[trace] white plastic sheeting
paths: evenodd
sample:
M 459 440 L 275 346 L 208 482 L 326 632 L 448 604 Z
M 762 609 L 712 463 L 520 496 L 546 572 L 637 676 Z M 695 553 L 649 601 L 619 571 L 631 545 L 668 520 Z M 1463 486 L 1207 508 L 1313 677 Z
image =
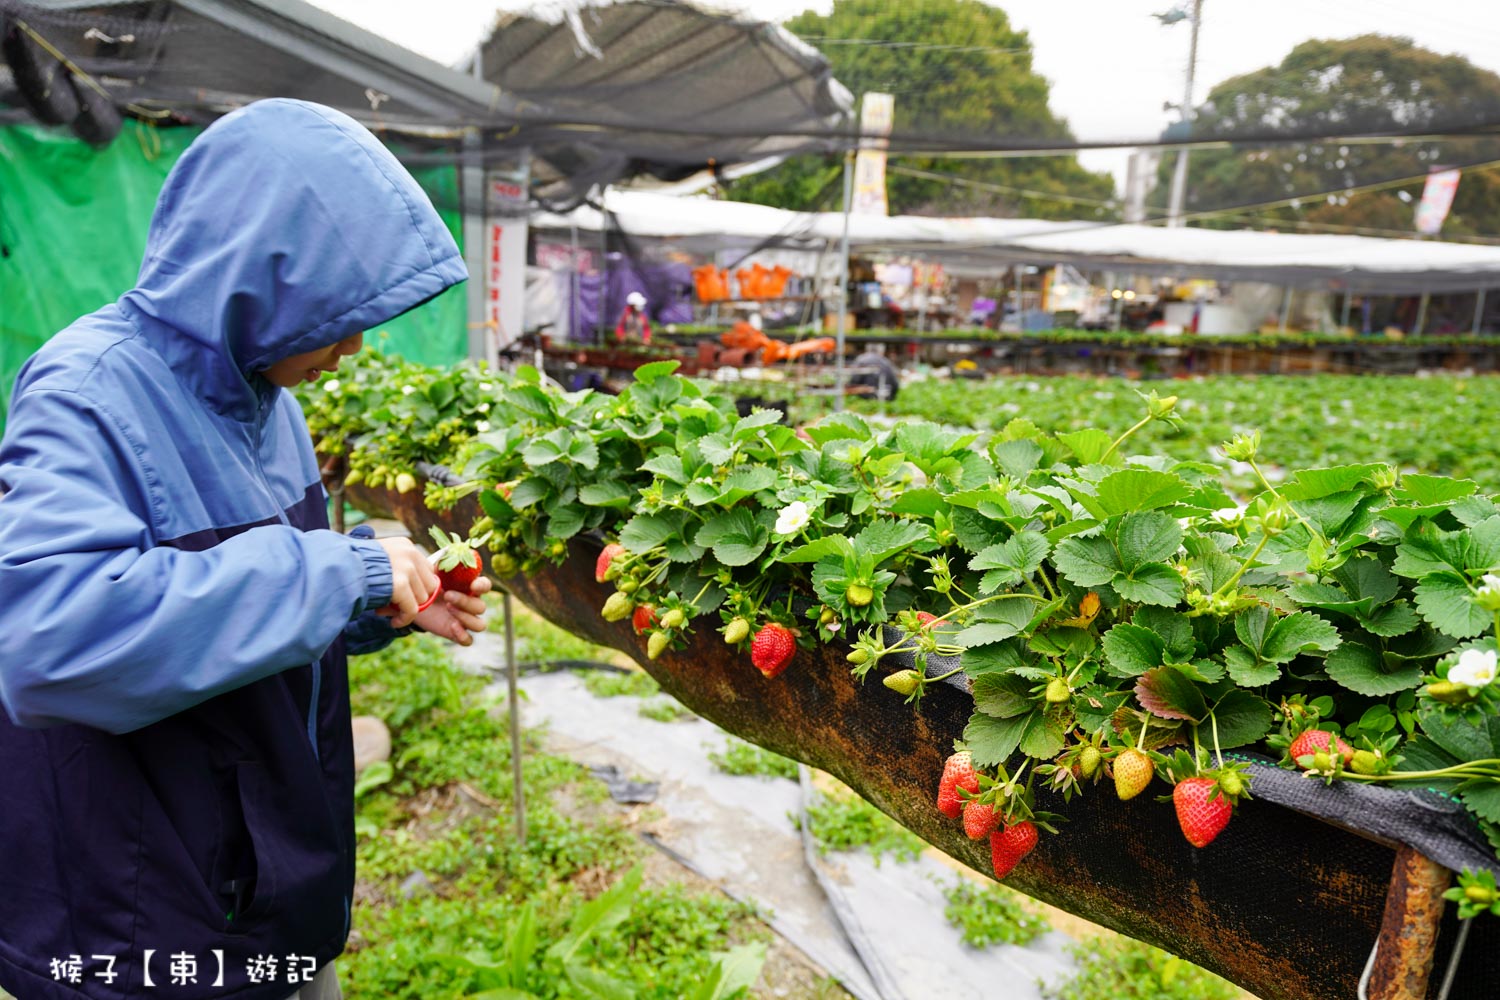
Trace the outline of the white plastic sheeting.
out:
M 1432 241 L 1132 225 L 987 218 L 876 217 L 855 215 L 849 219 L 850 249 L 860 253 L 883 252 L 918 255 L 945 262 L 954 270 L 990 271 L 1013 263 L 1058 264 L 1135 273 L 1267 282 L 1280 285 L 1383 294 L 1469 291 L 1500 286 L 1500 247 Z M 657 238 L 700 250 L 764 244 L 818 249 L 839 239 L 844 223 L 841 213 L 801 213 L 744 203 L 639 192 L 608 191 L 603 206 L 615 219 L 608 224 L 636 238 Z M 602 212 L 587 205 L 563 216 L 544 212 L 532 218 L 537 229 L 600 231 L 607 223 Z

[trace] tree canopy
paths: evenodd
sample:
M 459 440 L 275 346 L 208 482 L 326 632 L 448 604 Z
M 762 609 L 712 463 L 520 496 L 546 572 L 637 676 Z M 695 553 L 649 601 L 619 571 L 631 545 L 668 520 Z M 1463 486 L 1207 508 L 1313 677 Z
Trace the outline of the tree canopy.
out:
M 1449 131 L 1500 120 L 1500 75 L 1481 69 L 1460 56 L 1434 53 L 1405 38 L 1371 34 L 1342 40 L 1311 40 L 1296 46 L 1281 63 L 1218 83 L 1195 113 L 1194 135 L 1231 136 L 1275 132 L 1290 136 L 1313 135 L 1332 126 L 1377 134 L 1392 129 Z M 1190 154 L 1185 210 L 1191 212 L 1261 204 L 1297 197 L 1299 202 L 1202 220 L 1200 224 L 1240 228 L 1257 220 L 1264 224 L 1414 232 L 1415 207 L 1430 168 L 1479 164 L 1500 159 L 1500 138 L 1489 137 L 1373 144 L 1317 142 L 1194 151 Z M 1464 170 L 1443 236 L 1500 235 L 1500 170 Z M 1166 204 L 1175 152 L 1163 156 L 1152 202 L 1158 210 Z
M 789 20 L 784 26 L 827 55 L 836 77 L 858 95 L 874 91 L 895 95 L 895 130 L 934 134 L 1072 138 L 1066 124 L 1048 109 L 1049 83 L 1032 69 L 1032 45 L 1025 32 L 1014 29 L 1003 11 L 976 0 L 836 0 L 828 16 L 808 11 Z M 1053 218 L 1115 218 L 1113 177 L 1083 169 L 1073 156 L 971 161 L 905 156 L 892 158 L 889 165 L 959 175 L 984 187 L 923 178 L 888 170 L 887 189 L 892 214 L 990 215 Z M 771 171 L 734 182 L 727 191 L 730 198 L 801 210 L 837 207 L 840 192 L 838 158 L 797 157 Z M 1054 196 L 1085 199 L 1079 203 Z

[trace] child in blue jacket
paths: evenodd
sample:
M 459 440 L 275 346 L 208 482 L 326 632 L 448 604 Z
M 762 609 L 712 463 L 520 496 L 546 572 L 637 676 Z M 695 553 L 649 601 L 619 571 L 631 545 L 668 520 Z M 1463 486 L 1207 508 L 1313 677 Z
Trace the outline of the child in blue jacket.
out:
M 359 347 L 363 333 L 467 278 L 460 251 L 416 182 L 366 129 L 337 111 L 304 102 L 273 100 L 253 103 L 208 127 L 175 165 L 159 197 L 137 286 L 59 333 L 28 362 L 18 378 L 0 451 L 0 933 L 0 987 L 28 1000 L 153 995 L 184 1000 L 283 1000 L 290 995 L 337 997 L 331 964 L 348 935 L 354 874 L 353 759 L 345 654 L 376 650 L 413 623 L 466 645 L 482 626 L 484 582 L 415 613 L 438 582 L 424 555 L 406 540 L 359 541 L 328 530 L 324 492 L 303 415 L 287 388 L 331 370 Z

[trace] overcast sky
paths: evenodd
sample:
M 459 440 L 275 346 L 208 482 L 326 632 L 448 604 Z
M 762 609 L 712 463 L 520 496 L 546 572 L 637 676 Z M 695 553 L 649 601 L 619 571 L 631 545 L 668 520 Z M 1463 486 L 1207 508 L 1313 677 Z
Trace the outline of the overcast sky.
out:
M 994 4 L 1007 12 L 1014 26 L 1030 33 L 1036 69 L 1051 82 L 1051 107 L 1082 137 L 1154 134 L 1177 116 L 1161 105 L 1182 100 L 1190 30 L 1186 22 L 1164 28 L 1151 14 L 1175 7 L 1180 0 L 1007 0 Z M 1298 42 L 1311 38 L 1338 38 L 1373 32 L 1404 35 L 1437 52 L 1462 54 L 1478 65 L 1500 73 L 1500 0 L 1204 0 L 1195 96 L 1198 100 L 1224 79 L 1279 62 Z M 321 7 L 439 61 L 452 64 L 465 56 L 489 27 L 496 11 L 530 9 L 532 2 L 476 0 L 312 0 Z M 809 8 L 827 14 L 832 0 L 748 0 L 717 5 L 778 22 Z M 1081 154 L 1085 166 L 1110 170 L 1123 179 L 1125 153 L 1102 151 Z

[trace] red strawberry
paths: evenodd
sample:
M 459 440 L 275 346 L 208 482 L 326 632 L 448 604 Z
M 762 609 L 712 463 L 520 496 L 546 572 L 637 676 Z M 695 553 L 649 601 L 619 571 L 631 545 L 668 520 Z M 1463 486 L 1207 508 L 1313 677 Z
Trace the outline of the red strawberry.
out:
M 1000 827 L 1001 818 L 996 812 L 993 805 L 972 800 L 965 800 L 963 807 L 963 822 L 965 833 L 970 839 L 978 840 L 996 831 Z
M 771 622 L 761 627 L 752 639 L 751 652 L 752 663 L 768 678 L 775 678 L 789 665 L 796 651 L 796 640 L 791 631 L 782 624 Z
M 431 556 L 440 580 L 440 590 L 468 594 L 472 585 L 482 572 L 482 561 L 474 547 L 483 540 L 466 540 L 457 535 L 448 535 L 435 525 L 430 532 L 440 548 Z
M 642 604 L 635 607 L 632 614 L 632 624 L 636 633 L 640 635 L 657 623 L 656 607 L 650 604 Z
M 1314 729 L 1309 729 L 1300 734 L 1292 743 L 1288 752 L 1294 764 L 1302 757 L 1328 751 L 1331 743 L 1335 741 L 1336 750 L 1342 756 L 1344 764 L 1349 764 L 1353 755 L 1353 748 L 1340 738 L 1336 738 L 1330 732 Z
M 959 794 L 959 789 L 963 789 L 976 795 L 979 791 L 978 777 L 973 767 L 972 756 L 968 751 L 961 751 L 950 756 L 945 763 L 937 795 L 937 809 L 949 818 L 958 818 L 963 808 L 963 800 Z
M 1038 843 L 1038 831 L 1031 821 L 1022 821 L 990 834 L 993 870 L 997 879 L 1004 879 L 1015 867 Z
M 625 553 L 625 548 L 616 542 L 606 545 L 600 554 L 596 563 L 596 582 L 605 582 L 607 573 L 611 564 L 616 557 Z
M 943 623 L 943 620 L 928 612 L 924 611 L 917 611 L 916 615 L 921 627 L 925 629 L 933 627 L 938 624 Z
M 1213 780 L 1205 777 L 1191 777 L 1178 782 L 1173 793 L 1173 800 L 1180 826 L 1187 840 L 1196 847 L 1201 848 L 1212 842 L 1228 823 L 1232 815 L 1232 805 Z
M 1154 765 L 1150 757 L 1138 749 L 1130 748 L 1119 754 L 1113 764 L 1113 774 L 1118 798 L 1123 801 L 1131 799 L 1146 789 L 1154 776 Z

